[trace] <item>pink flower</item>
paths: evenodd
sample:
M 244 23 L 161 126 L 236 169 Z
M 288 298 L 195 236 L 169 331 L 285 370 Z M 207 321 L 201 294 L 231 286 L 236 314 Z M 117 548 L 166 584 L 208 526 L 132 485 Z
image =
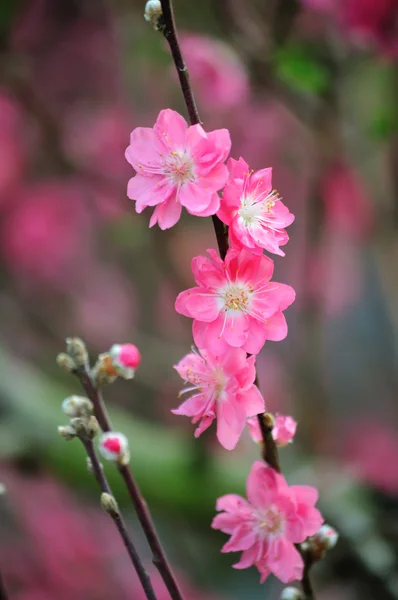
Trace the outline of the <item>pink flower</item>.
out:
M 398 50 L 397 33 L 396 27 L 398 20 L 398 0 L 346 0 L 342 5 L 342 16 L 345 23 L 348 27 L 359 39 L 370 43 L 374 42 L 391 54 L 396 55 Z
M 272 189 L 272 168 L 267 168 L 254 172 L 250 172 L 248 164 L 241 158 L 237 161 L 231 158 L 228 160 L 229 179 L 224 189 L 220 210 L 217 212 L 217 216 L 230 227 L 229 234 L 232 246 L 238 249 L 245 248 L 256 254 L 262 254 L 263 249 L 282 256 L 286 255 L 278 246 L 286 244 L 289 238 L 284 228 L 294 222 L 294 217 L 281 201 L 276 191 Z
M 237 55 L 233 51 L 231 47 L 221 41 L 200 35 L 186 33 L 181 36 L 181 44 L 190 74 L 200 97 L 203 103 L 213 110 L 224 110 L 242 104 L 249 94 L 249 83 L 247 73 L 244 66 Z
M 134 377 L 135 370 L 139 365 L 141 361 L 141 356 L 139 350 L 134 344 L 128 343 L 124 344 L 114 344 L 111 348 L 109 352 L 112 358 L 113 365 L 121 376 L 126 379 L 130 379 Z
M 220 354 L 230 346 L 240 347 L 250 354 L 258 354 L 267 339 L 278 341 L 284 339 L 287 334 L 287 325 L 283 312 L 294 300 L 296 292 L 289 286 L 269 281 L 273 273 L 274 262 L 264 255 L 254 255 L 246 250 L 229 249 L 224 262 L 220 259 L 215 250 L 208 250 L 210 258 L 199 256 L 192 260 L 192 269 L 197 286 L 179 294 L 175 304 L 176 311 L 193 319 L 193 334 L 196 345 L 200 348 L 206 348 L 216 354 Z
M 273 438 L 277 446 L 284 446 L 292 441 L 296 433 L 297 423 L 291 416 L 278 415 L 275 418 L 274 426 L 272 432 Z M 262 442 L 262 436 L 257 417 L 249 418 L 247 422 L 249 429 L 250 435 L 255 442 Z
M 255 461 L 247 479 L 247 493 L 248 501 L 235 494 L 225 495 L 217 500 L 216 509 L 222 512 L 213 519 L 212 527 L 230 535 L 230 540 L 222 547 L 222 552 L 243 551 L 240 561 L 233 566 L 239 570 L 255 565 L 260 572 L 263 583 L 271 572 L 284 583 L 303 578 L 303 560 L 293 544 L 301 543 L 309 536 L 314 535 L 319 529 L 323 521 L 321 514 L 314 507 L 318 497 L 317 489 L 306 486 L 289 486 L 283 476 L 260 461 Z
M 126 151 L 126 158 L 138 173 L 130 180 L 128 186 L 128 197 L 136 201 L 136 212 L 141 213 L 146 206 L 156 206 L 150 221 L 150 227 L 157 223 L 161 229 L 167 229 L 176 224 L 180 217 L 182 205 L 193 215 L 205 217 L 215 214 L 219 208 L 219 198 L 217 193 L 224 185 L 228 176 L 224 163 L 230 150 L 231 142 L 228 130 L 224 129 L 206 133 L 200 125 L 188 126 L 184 118 L 175 111 L 168 109 L 161 111 L 153 128 L 138 127 L 131 133 L 130 144 Z
M 186 388 L 182 393 L 191 391 L 196 392 L 178 408 L 171 412 L 191 417 L 193 423 L 201 422 L 195 432 L 195 437 L 199 437 L 211 424 L 217 416 L 217 437 L 221 445 L 231 451 L 236 445 L 244 428 L 247 417 L 265 411 L 264 399 L 254 383 L 255 377 L 255 359 L 254 355 L 248 358 L 243 350 L 236 348 L 230 348 L 222 355 L 217 355 L 205 350 L 201 350 L 201 355 L 197 353 L 191 353 L 185 356 L 175 367 L 180 376 L 186 381 L 190 383 L 191 387 Z

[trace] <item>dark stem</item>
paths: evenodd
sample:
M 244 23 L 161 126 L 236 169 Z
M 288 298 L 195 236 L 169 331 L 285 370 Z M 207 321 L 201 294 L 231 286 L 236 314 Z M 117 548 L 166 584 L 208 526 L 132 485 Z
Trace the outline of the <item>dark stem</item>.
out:
M 163 580 L 172 600 L 184 600 L 166 556 L 161 544 L 145 500 L 142 495 L 138 485 L 128 465 L 125 466 L 119 465 L 118 469 L 125 483 L 134 506 L 135 510 L 152 553 L 152 562 L 158 570 Z M 101 429 L 105 432 L 112 431 L 112 426 L 101 393 L 94 384 L 89 372 L 84 368 L 76 371 L 76 375 L 78 376 L 85 391 L 88 397 L 92 401 L 94 408 L 94 413 L 100 425 Z
M 272 433 L 273 428 L 273 424 L 272 417 L 266 413 L 257 415 L 257 417 L 262 435 L 263 441 L 263 457 L 264 461 L 268 463 L 275 470 L 280 473 L 281 471 L 278 452 Z
M 178 75 L 189 118 L 190 125 L 195 125 L 201 122 L 200 116 L 197 107 L 190 81 L 189 73 L 184 60 L 178 38 L 177 30 L 175 22 L 172 1 L 170 0 L 161 0 L 162 10 L 162 32 L 169 45 L 170 49 Z M 223 261 L 229 248 L 228 239 L 228 229 L 216 215 L 212 215 L 212 219 L 217 241 L 220 256 Z
M 8 600 L 9 596 L 8 596 L 4 581 L 0 571 L 0 600 Z
M 169 45 L 170 49 L 178 75 L 189 118 L 190 125 L 195 125 L 201 122 L 190 81 L 189 73 L 185 63 L 179 42 L 173 9 L 172 0 L 161 0 L 162 12 L 162 25 L 161 30 Z M 272 435 L 272 425 L 267 420 L 266 415 L 260 414 L 258 419 L 263 439 L 263 459 L 273 468 L 278 472 L 281 472 L 277 448 Z M 228 229 L 216 215 L 212 215 L 212 219 L 217 241 L 220 256 L 223 261 L 229 248 L 228 239 Z M 309 576 L 309 566 L 305 568 L 303 582 L 302 581 L 303 589 L 307 595 L 307 600 L 314 600 L 314 596 Z
M 118 509 L 107 511 L 113 520 L 121 536 L 127 551 L 133 564 L 146 596 L 147 600 L 157 600 L 150 578 L 140 558 L 132 540 L 129 534 L 124 520 Z M 94 475 L 100 487 L 102 493 L 106 493 L 113 496 L 111 489 L 102 468 L 93 444 L 91 439 L 80 437 L 91 463 Z
M 304 568 L 303 575 L 301 583 L 303 592 L 305 596 L 305 600 L 315 600 L 315 596 L 310 576 L 310 570 L 313 563 L 312 558 L 310 552 L 306 552 L 302 554 L 304 562 Z

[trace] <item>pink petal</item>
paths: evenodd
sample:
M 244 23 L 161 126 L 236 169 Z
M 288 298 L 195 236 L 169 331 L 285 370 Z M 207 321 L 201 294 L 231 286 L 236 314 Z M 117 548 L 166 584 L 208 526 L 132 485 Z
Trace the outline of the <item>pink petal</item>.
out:
M 201 394 L 195 394 L 188 399 L 184 402 L 177 408 L 170 411 L 174 414 L 186 416 L 191 417 L 202 414 L 208 402 L 209 398 Z
M 200 371 L 202 372 L 206 370 L 206 367 L 204 359 L 196 354 L 190 353 L 185 355 L 174 368 L 176 369 L 181 378 L 186 381 L 190 381 L 193 373 Z
M 193 293 L 199 288 L 194 287 L 186 290 L 178 294 L 177 298 L 175 302 L 175 309 L 178 313 L 191 318 L 192 316 L 187 307 L 187 301 L 192 293 Z M 196 345 L 199 347 L 204 347 L 206 346 L 201 346 L 195 341 Z
M 280 341 L 286 338 L 288 331 L 286 320 L 282 312 L 278 312 L 267 320 L 266 329 L 266 339 L 273 341 Z
M 293 544 L 283 539 L 279 539 L 274 542 L 272 555 L 268 557 L 268 565 L 267 565 L 273 574 L 284 583 L 289 583 L 296 580 L 300 580 L 302 577 L 304 565 L 303 560 L 300 554 L 296 549 Z
M 212 200 L 213 190 L 204 188 L 194 182 L 190 182 L 183 185 L 180 189 L 178 195 L 178 200 L 191 214 L 201 216 L 202 211 L 207 209 Z
M 232 158 L 229 159 L 227 165 L 229 173 L 230 180 L 237 179 L 243 179 L 248 176 L 250 171 L 249 166 L 244 160 L 241 156 L 238 161 Z
M 134 167 L 137 172 L 144 171 L 146 166 L 153 167 L 160 166 L 162 162 L 162 155 L 165 151 L 165 147 L 159 139 L 155 131 L 151 128 L 138 127 L 132 131 L 130 138 L 130 144 L 126 150 L 125 155 L 128 162 Z
M 210 294 L 207 288 L 202 288 L 198 287 L 196 288 L 192 288 L 185 293 L 184 300 L 184 305 L 186 314 L 199 321 L 206 322 L 211 322 L 218 318 L 220 310 L 218 305 L 216 296 Z M 177 298 L 175 306 L 178 313 L 179 311 L 179 305 L 181 294 Z
M 178 221 L 181 215 L 181 206 L 175 199 L 172 195 L 168 200 L 157 206 L 154 211 L 150 220 L 149 226 L 153 227 L 157 222 L 161 230 L 165 230 L 170 228 L 174 226 Z
M 234 348 L 230 347 L 221 357 L 221 362 L 223 367 L 224 373 L 230 376 L 236 376 L 240 371 L 244 370 L 247 362 L 246 353 L 242 349 L 238 348 Z
M 249 329 L 249 319 L 246 314 L 234 311 L 233 315 L 227 314 L 226 324 L 225 325 L 223 335 L 226 342 L 231 346 L 236 347 L 240 347 L 244 345 L 248 337 Z
M 264 193 L 272 191 L 272 168 L 266 168 L 261 170 L 257 171 L 250 177 L 249 188 L 249 192 L 254 191 L 254 190 L 259 193 L 264 192 Z
M 238 495 L 234 494 L 228 494 L 218 498 L 216 502 L 216 510 L 221 511 L 234 512 L 249 508 L 249 504 L 245 499 Z
M 255 564 L 257 556 L 258 550 L 258 544 L 254 544 L 251 548 L 243 552 L 239 561 L 233 565 L 233 568 L 238 569 L 244 569 L 249 567 Z
M 265 402 L 263 397 L 256 385 L 252 385 L 248 390 L 239 395 L 239 399 L 242 403 L 245 409 L 246 417 L 251 417 L 261 413 L 265 412 Z
M 241 522 L 241 518 L 239 515 L 227 513 L 223 512 L 223 513 L 216 515 L 213 519 L 211 526 L 213 529 L 217 529 L 223 532 L 231 535 L 239 525 Z
M 256 460 L 253 464 L 247 479 L 246 488 L 247 496 L 250 503 L 254 506 L 260 508 L 266 507 L 270 505 L 277 494 L 277 484 L 275 471 L 262 462 Z
M 249 331 L 248 337 L 246 343 L 242 347 L 247 353 L 252 354 L 258 354 L 262 348 L 267 338 L 267 332 L 266 325 L 259 321 L 251 318 L 250 320 Z
M 136 200 L 136 209 L 137 213 L 141 213 L 144 208 L 148 206 L 154 206 L 167 200 L 173 192 L 173 185 L 172 187 L 164 176 L 158 175 L 151 177 L 146 177 L 138 175 L 130 179 L 128 185 L 127 194 L 130 199 Z
M 236 403 L 231 401 L 219 402 L 217 409 L 217 437 L 221 445 L 228 450 L 234 449 L 238 441 L 245 426 L 246 421 L 246 417 L 244 409 Z
M 172 150 L 185 148 L 187 144 L 186 139 L 187 138 L 188 126 L 184 118 L 178 113 L 170 109 L 165 109 L 160 112 L 154 127 L 154 130 L 159 138 L 161 139 L 166 146 Z
M 226 165 L 223 163 L 217 163 L 205 176 L 201 177 L 201 185 L 205 187 L 209 187 L 216 191 L 221 190 L 227 182 L 228 176 L 228 171 Z
M 200 437 L 201 434 L 210 427 L 215 417 L 214 415 L 205 415 L 196 429 L 194 433 L 194 437 L 196 438 Z
M 247 550 L 252 547 L 256 540 L 256 534 L 250 526 L 243 524 L 241 527 L 236 528 L 230 539 L 225 543 L 221 550 L 222 553 Z
M 303 503 L 309 505 L 314 506 L 317 501 L 319 496 L 318 491 L 316 488 L 310 486 L 300 485 L 294 485 L 290 487 L 290 491 L 298 503 Z
M 207 208 L 202 211 L 200 216 L 202 217 L 211 216 L 217 213 L 218 210 L 220 205 L 220 198 L 216 192 L 211 195 L 211 197 L 210 202 Z

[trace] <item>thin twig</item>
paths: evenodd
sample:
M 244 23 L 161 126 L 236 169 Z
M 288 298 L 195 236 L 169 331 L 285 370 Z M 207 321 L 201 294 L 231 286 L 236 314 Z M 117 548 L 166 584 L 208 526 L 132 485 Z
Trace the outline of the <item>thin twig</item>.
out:
M 152 553 L 152 561 L 158 570 L 163 580 L 172 600 L 184 600 L 166 556 L 161 544 L 145 500 L 142 495 L 138 485 L 128 465 L 118 465 L 118 469 L 125 483 L 134 506 L 135 510 Z M 100 391 L 94 383 L 86 367 L 82 367 L 75 371 L 87 395 L 92 402 L 94 407 L 94 413 L 103 432 L 112 431 L 112 426 Z
M 191 126 L 200 123 L 201 121 L 190 81 L 189 73 L 184 60 L 178 38 L 177 29 L 174 16 L 172 0 L 160 0 L 162 8 L 162 25 L 161 30 L 169 45 L 170 49 L 178 75 Z M 266 415 L 260 414 L 258 419 L 263 439 L 263 459 L 273 468 L 278 472 L 281 472 L 277 447 L 272 435 L 272 425 L 266 420 Z M 220 256 L 223 261 L 229 248 L 228 237 L 228 229 L 216 215 L 212 215 L 212 219 L 217 241 Z M 315 600 L 309 575 L 310 562 L 305 563 L 304 573 L 302 582 L 303 590 L 307 596 L 306 600 Z
M 107 511 L 113 520 L 122 538 L 127 551 L 133 564 L 146 596 L 147 600 L 157 600 L 150 578 L 140 558 L 132 540 L 129 534 L 124 520 L 116 505 L 114 509 Z M 90 459 L 93 472 L 102 492 L 113 496 L 111 489 L 100 463 L 92 441 L 84 436 L 79 436 L 82 442 Z

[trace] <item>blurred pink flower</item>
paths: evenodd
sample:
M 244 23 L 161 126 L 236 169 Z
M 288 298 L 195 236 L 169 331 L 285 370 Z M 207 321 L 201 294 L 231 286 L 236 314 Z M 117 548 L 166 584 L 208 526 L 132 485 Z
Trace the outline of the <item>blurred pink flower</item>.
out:
M 398 471 L 395 467 L 398 461 L 398 440 L 397 429 L 388 423 L 370 419 L 353 422 L 347 432 L 343 446 L 345 450 L 344 460 L 350 465 L 358 477 L 371 486 L 375 487 L 388 494 L 398 496 Z
M 24 150 L 24 144 L 26 133 L 23 129 L 23 118 L 17 103 L 0 89 L 0 205 L 9 202 L 10 189 L 19 179 L 22 175 L 25 161 Z
M 225 495 L 217 500 L 216 509 L 222 512 L 213 519 L 212 527 L 230 535 L 230 540 L 222 547 L 222 552 L 230 552 L 243 551 L 239 562 L 232 566 L 238 569 L 243 569 L 255 565 L 260 572 L 263 583 L 271 572 L 283 582 L 287 583 L 297 579 L 301 579 L 304 565 L 301 556 L 294 546 L 317 532 L 323 522 L 322 516 L 314 506 L 318 498 L 317 489 L 306 486 L 289 486 L 283 476 L 262 462 L 256 461 L 253 465 L 247 480 L 247 493 L 248 501 L 239 496 L 232 494 Z
M 229 249 L 224 262 L 214 250 L 208 250 L 210 258 L 199 256 L 192 260 L 192 270 L 198 287 L 188 289 L 178 295 L 175 306 L 177 312 L 193 319 L 193 334 L 196 345 L 200 348 L 205 348 L 217 354 L 225 351 L 229 346 L 243 348 L 247 353 L 258 354 L 267 339 L 279 342 L 287 336 L 287 325 L 283 312 L 294 300 L 296 294 L 290 286 L 270 281 L 274 267 L 273 261 L 264 255 L 258 256 L 244 250 Z
M 247 163 L 241 158 L 237 161 L 231 157 L 228 162 L 229 178 L 223 191 L 220 209 L 216 214 L 223 222 L 229 226 L 229 234 L 232 247 L 239 249 L 244 248 L 255 254 L 262 254 L 264 249 L 269 252 L 284 256 L 286 255 L 279 246 L 288 243 L 289 237 L 284 228 L 294 222 L 294 217 L 281 201 L 277 192 L 272 189 L 272 168 L 267 168 L 251 173 Z
M 1 222 L 1 249 L 5 263 L 14 273 L 22 278 L 39 279 L 43 281 L 60 284 L 67 282 L 77 264 L 81 270 L 88 247 L 89 223 L 84 198 L 78 185 L 60 180 L 53 180 L 27 184 L 13 192 L 12 208 Z
M 276 415 L 272 435 L 277 446 L 283 446 L 293 441 L 296 432 L 297 422 L 290 416 Z M 247 422 L 249 429 L 250 435 L 255 442 L 261 442 L 263 438 L 261 432 L 257 417 L 249 418 Z
M 236 348 L 230 348 L 221 355 L 213 355 L 210 351 L 202 350 L 198 353 L 191 353 L 185 356 L 175 367 L 181 378 L 191 385 L 180 393 L 195 392 L 192 396 L 176 409 L 172 410 L 174 414 L 192 417 L 193 424 L 201 421 L 195 432 L 195 437 L 199 437 L 211 424 L 217 417 L 217 437 L 221 445 L 228 450 L 232 450 L 236 445 L 245 426 L 246 419 L 265 410 L 264 401 L 254 381 L 256 376 L 255 369 L 255 355 L 248 358 L 243 350 Z
M 242 104 L 249 95 L 249 82 L 247 73 L 243 64 L 230 46 L 218 40 L 195 34 L 184 33 L 180 36 L 183 51 L 190 74 L 201 101 L 212 110 L 224 110 Z
M 398 0 L 346 0 L 342 2 L 341 7 L 343 22 L 356 37 L 360 41 L 367 43 L 376 43 L 388 53 L 396 55 L 398 51 Z
M 231 143 L 229 133 L 226 128 L 206 133 L 200 125 L 188 126 L 184 118 L 175 111 L 168 109 L 161 111 L 153 128 L 138 127 L 131 133 L 130 144 L 126 151 L 126 159 L 138 173 L 130 180 L 128 186 L 128 197 L 136 201 L 136 210 L 139 214 L 148 206 L 156 206 L 150 221 L 150 228 L 158 222 L 160 229 L 167 229 L 176 224 L 180 217 L 182 205 L 192 214 L 203 217 L 215 214 L 218 210 L 220 201 L 217 192 L 225 184 L 228 174 L 224 162 L 229 154 Z
M 342 164 L 336 164 L 329 169 L 323 180 L 322 185 L 322 195 L 325 206 L 327 224 L 331 229 L 350 237 L 357 241 L 361 241 L 369 236 L 374 225 L 374 213 L 371 199 L 366 192 L 364 185 L 359 177 L 353 169 L 346 165 Z

